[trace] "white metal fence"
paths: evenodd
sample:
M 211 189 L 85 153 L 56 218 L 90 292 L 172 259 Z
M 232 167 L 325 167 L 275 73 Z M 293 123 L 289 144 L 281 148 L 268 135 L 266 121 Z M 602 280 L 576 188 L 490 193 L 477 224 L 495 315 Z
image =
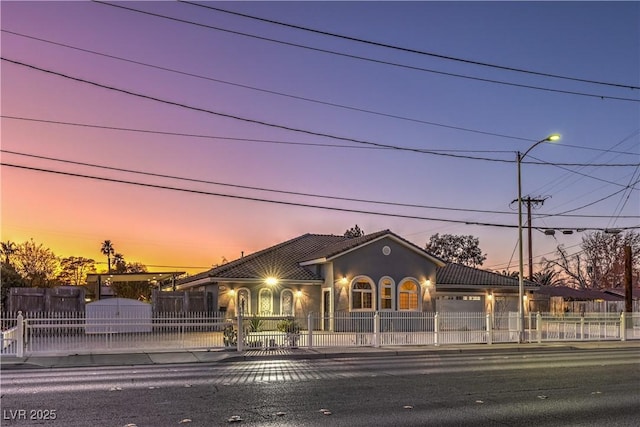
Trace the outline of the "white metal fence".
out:
M 156 313 L 151 317 L 88 317 L 83 313 L 48 313 L 5 315 L 2 319 L 2 355 L 19 356 L 28 355 L 102 353 L 212 349 L 248 350 L 253 349 L 336 347 L 469 344 L 487 344 L 524 341 L 531 342 L 640 339 L 640 313 L 592 313 L 555 315 L 547 313 L 526 315 L 522 335 L 519 330 L 518 313 L 487 314 L 483 313 L 361 312 L 342 312 L 330 316 L 313 313 L 304 318 L 272 316 L 250 316 L 227 319 L 224 313 Z

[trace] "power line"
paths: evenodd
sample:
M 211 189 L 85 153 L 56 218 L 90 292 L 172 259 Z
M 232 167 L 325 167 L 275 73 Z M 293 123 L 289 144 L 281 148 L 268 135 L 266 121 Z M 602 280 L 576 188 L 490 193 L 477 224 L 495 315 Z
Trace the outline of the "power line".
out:
M 341 108 L 354 111 L 418 123 L 466 132 L 530 142 L 538 141 L 534 139 L 479 130 L 418 119 L 391 114 L 345 105 L 324 101 L 247 85 L 228 81 L 160 66 L 125 58 L 96 51 L 40 38 L 3 29 L 1 31 L 5 33 L 67 48 L 129 63 L 200 79 L 270 94 L 333 107 Z M 563 147 L 578 148 L 583 150 L 606 151 L 622 154 L 634 155 L 637 153 L 619 152 L 589 147 L 584 147 L 576 145 L 562 144 Z M 475 150 L 463 150 L 467 152 L 482 152 Z M 452 152 L 457 150 L 433 150 L 436 151 L 448 151 Z M 486 152 L 503 152 L 491 150 Z
M 402 147 L 351 138 L 343 137 L 281 125 L 266 122 L 259 120 L 242 117 L 231 114 L 213 111 L 204 108 L 196 107 L 135 92 L 110 86 L 57 72 L 3 57 L 0 58 L 4 61 L 75 81 L 141 98 L 158 102 L 174 106 L 241 121 L 294 132 L 340 140 L 350 142 L 397 150 L 451 157 L 498 162 L 511 162 L 507 160 L 467 156 L 448 153 L 444 153 L 421 149 Z
M 506 163 L 512 163 L 514 160 L 510 160 L 471 156 L 439 152 L 430 150 L 396 146 L 352 138 L 342 137 L 319 132 L 306 130 L 283 125 L 275 124 L 262 121 L 214 111 L 202 108 L 167 100 L 114 87 L 57 72 L 3 57 L 0 58 L 4 61 L 32 69 L 61 77 L 75 81 L 145 99 L 183 108 L 255 124 L 296 132 L 361 144 L 397 150 L 457 158 Z M 601 167 L 612 166 L 639 166 L 640 164 L 618 164 L 616 165 L 608 164 L 596 165 Z M 579 164 L 571 163 L 558 163 L 565 166 L 579 166 Z
M 621 184 L 611 181 L 583 173 L 576 170 L 566 168 L 558 164 L 555 164 L 551 162 L 546 162 L 529 154 L 530 157 L 536 160 L 540 163 L 546 163 L 551 166 L 555 166 L 570 173 L 582 176 L 588 178 L 606 183 L 612 185 L 627 188 L 629 188 L 628 185 Z M 597 166 L 592 164 L 581 165 L 584 167 Z
M 168 175 L 109 166 L 83 162 L 25 153 L 0 148 L 0 152 L 15 155 L 76 165 L 148 176 L 199 183 L 266 192 L 334 200 L 403 207 L 440 210 L 464 212 L 515 215 L 515 212 L 472 209 L 464 208 L 457 208 L 438 206 L 432 206 L 394 202 L 362 199 L 307 193 L 297 192 L 234 184 Z M 570 215 L 574 217 L 591 218 L 608 218 L 608 216 L 578 215 Z M 640 216 L 621 216 L 618 218 L 640 218 Z
M 547 73 L 483 62 L 440 54 L 378 42 L 310 28 L 282 22 L 228 10 L 208 5 L 201 4 L 183 0 L 178 0 L 179 2 L 224 13 L 291 28 L 323 35 L 385 48 L 453 61 L 503 70 L 566 80 L 629 89 L 640 89 L 640 87 L 627 84 L 612 83 Z
M 514 215 L 514 212 L 481 210 L 460 208 L 453 208 L 438 206 L 431 206 L 393 202 L 389 202 L 334 196 L 297 192 L 234 184 L 189 178 L 121 168 L 82 162 L 24 153 L 8 150 L 0 149 L 0 152 L 9 154 L 52 161 L 76 165 L 103 169 L 134 174 L 193 182 L 243 189 L 291 195 L 353 202 L 416 208 L 481 213 L 504 214 Z
M 599 199 L 582 206 L 572 209 L 556 214 L 552 214 L 542 215 L 542 217 L 547 217 L 559 215 L 563 215 L 569 213 L 592 206 L 598 203 L 608 199 L 617 195 L 633 187 L 640 182 L 640 179 L 634 182 L 615 192 L 607 196 L 603 197 Z
M 22 117 L 7 115 L 0 115 L 0 118 L 15 120 L 28 121 L 60 125 L 92 128 L 121 131 L 154 134 L 172 136 L 182 136 L 192 138 L 210 139 L 275 144 L 329 148 L 354 149 L 385 150 L 390 150 L 393 148 L 385 147 L 378 147 L 349 145 L 327 144 L 289 141 L 260 139 L 198 134 L 194 134 L 181 132 L 173 132 L 145 129 L 110 126 L 94 124 L 41 119 L 28 117 Z M 514 150 L 483 150 L 439 149 L 431 149 L 428 151 L 439 152 L 490 153 L 514 153 Z M 628 155 L 635 155 L 636 153 L 597 149 L 566 144 L 562 144 L 562 147 L 566 147 L 614 153 Z M 567 165 L 562 163 L 554 163 L 541 160 L 529 155 L 528 157 L 538 160 L 538 162 L 524 162 L 522 163 L 554 166 Z M 635 167 L 638 165 L 632 164 L 609 164 L 597 165 L 594 166 L 630 166 Z M 595 164 L 577 164 L 573 163 L 569 166 L 591 166 Z M 413 149 L 420 150 L 418 147 Z M 566 169 L 570 172 L 573 170 Z M 599 178 L 591 177 L 595 179 Z
M 43 42 L 67 48 L 139 65 L 178 74 L 242 88 L 314 103 L 339 108 L 406 121 L 440 127 L 455 130 L 504 138 L 533 142 L 536 140 L 526 138 L 473 129 L 450 125 L 429 121 L 396 115 L 350 106 L 304 97 L 232 82 L 209 77 L 165 67 L 155 65 L 107 54 L 66 44 L 56 42 L 7 30 L 3 29 L 2 32 Z
M 214 192 L 183 188 L 118 179 L 95 176 L 77 173 L 53 170 L 4 162 L 0 162 L 1 166 L 9 167 L 37 172 L 41 172 L 65 176 L 88 179 L 123 184 L 133 185 L 142 187 L 182 192 L 186 193 L 204 195 L 250 201 L 290 206 L 302 207 L 333 211 L 353 213 L 409 219 L 426 220 L 439 222 L 456 223 L 468 225 L 487 226 L 505 228 L 517 228 L 517 225 L 502 224 L 438 218 L 370 211 L 358 209 L 351 209 L 284 201 L 280 200 L 273 200 L 255 197 L 243 196 Z M 620 230 L 635 229 L 640 227 L 639 225 L 632 227 L 619 227 Z M 599 228 L 583 227 L 584 230 L 606 230 L 603 228 Z M 563 227 L 552 227 L 548 229 L 565 228 Z
M 548 88 L 477 77 L 470 76 L 440 71 L 375 59 L 318 48 L 303 45 L 250 34 L 221 28 L 151 12 L 136 9 L 117 4 L 108 3 L 94 0 L 93 2 L 104 5 L 169 20 L 224 32 L 276 43 L 339 56 L 408 69 L 426 72 L 477 81 L 550 92 L 604 99 L 635 102 L 640 102 L 640 99 L 617 97 L 573 91 Z

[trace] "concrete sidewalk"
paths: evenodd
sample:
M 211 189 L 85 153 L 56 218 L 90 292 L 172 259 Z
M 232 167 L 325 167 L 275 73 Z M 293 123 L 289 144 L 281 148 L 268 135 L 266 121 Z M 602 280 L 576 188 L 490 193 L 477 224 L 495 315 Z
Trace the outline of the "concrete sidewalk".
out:
M 249 350 L 241 352 L 224 350 L 205 350 L 199 351 L 191 350 L 164 352 L 144 352 L 72 355 L 64 356 L 29 356 L 21 358 L 2 356 L 0 363 L 0 369 L 58 368 L 73 367 L 123 366 L 178 364 L 280 359 L 314 359 L 323 358 L 378 357 L 443 354 L 459 354 L 479 352 L 557 351 L 572 351 L 604 349 L 620 349 L 627 348 L 637 350 L 640 360 L 640 340 L 630 341 L 557 342 L 552 343 L 496 344 L 491 345 L 481 344 L 426 346 L 398 346 L 377 348 L 369 347 L 358 347 L 348 348 L 342 347 L 259 350 Z

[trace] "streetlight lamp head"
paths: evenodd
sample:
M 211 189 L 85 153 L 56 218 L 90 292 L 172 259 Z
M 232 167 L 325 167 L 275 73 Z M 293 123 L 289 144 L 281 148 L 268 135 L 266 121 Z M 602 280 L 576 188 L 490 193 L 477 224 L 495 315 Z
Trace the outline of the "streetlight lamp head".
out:
M 548 136 L 546 140 L 549 141 L 553 142 L 557 141 L 561 139 L 561 135 L 559 134 L 552 134 Z

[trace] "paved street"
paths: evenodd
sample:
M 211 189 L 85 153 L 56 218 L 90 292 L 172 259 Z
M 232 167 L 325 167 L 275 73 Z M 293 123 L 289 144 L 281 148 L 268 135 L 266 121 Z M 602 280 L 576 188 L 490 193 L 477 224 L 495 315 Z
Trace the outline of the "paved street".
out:
M 639 410 L 640 359 L 638 347 L 608 349 L 499 351 L 468 351 L 461 353 L 435 353 L 396 355 L 358 355 L 317 359 L 260 359 L 191 364 L 4 370 L 2 374 L 2 425 L 144 426 L 168 426 L 181 425 L 204 426 L 233 424 L 286 426 L 465 425 L 610 426 L 635 426 Z

